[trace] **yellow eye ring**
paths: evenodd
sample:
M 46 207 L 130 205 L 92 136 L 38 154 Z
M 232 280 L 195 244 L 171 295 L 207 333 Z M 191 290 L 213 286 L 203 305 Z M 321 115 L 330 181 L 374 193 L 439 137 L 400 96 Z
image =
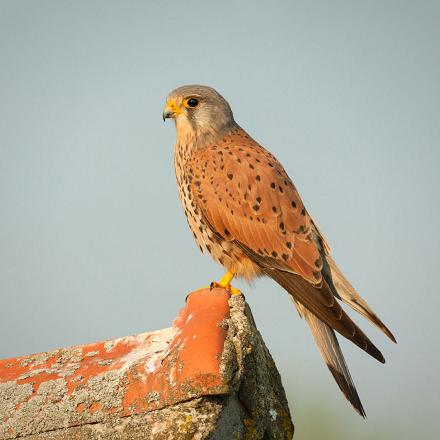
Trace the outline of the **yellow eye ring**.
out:
M 195 97 L 192 97 L 184 99 L 183 104 L 185 107 L 189 108 L 193 108 L 197 107 L 199 103 L 198 99 L 194 98 Z

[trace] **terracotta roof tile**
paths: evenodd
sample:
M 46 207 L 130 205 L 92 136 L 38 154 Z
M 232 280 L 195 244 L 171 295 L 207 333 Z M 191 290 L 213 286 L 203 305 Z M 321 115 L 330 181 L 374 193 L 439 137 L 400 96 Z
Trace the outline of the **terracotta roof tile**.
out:
M 242 295 L 231 297 L 224 289 L 202 289 L 191 294 L 171 327 L 162 330 L 0 361 L 0 440 L 23 438 L 35 440 L 79 440 L 130 439 L 181 440 L 219 438 L 262 439 L 267 438 L 292 439 L 293 427 L 284 391 L 275 365 L 255 325 L 249 308 Z
M 160 408 L 196 397 L 228 393 L 228 385 L 220 375 L 220 363 L 226 331 L 220 324 L 229 317 L 228 293 L 222 289 L 204 289 L 191 294 L 171 327 L 162 330 L 94 343 L 0 361 L 0 392 L 7 390 L 14 395 L 13 407 L 0 408 L 0 414 L 3 426 L 8 426 L 10 433 L 35 414 L 54 413 L 52 429 L 65 427 L 65 417 L 69 418 L 69 426 L 94 421 L 103 413 L 116 413 L 123 416 Z M 58 427 L 56 421 L 61 405 L 64 415 Z

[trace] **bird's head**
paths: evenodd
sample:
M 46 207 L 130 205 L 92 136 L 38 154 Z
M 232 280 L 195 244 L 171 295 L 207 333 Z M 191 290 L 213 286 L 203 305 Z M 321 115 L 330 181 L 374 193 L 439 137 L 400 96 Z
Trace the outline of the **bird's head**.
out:
M 181 136 L 196 138 L 221 135 L 235 125 L 232 112 L 228 103 L 217 91 L 210 87 L 199 85 L 185 85 L 174 90 L 168 95 L 165 107 L 163 111 L 163 119 L 171 118 L 175 120 L 178 139 Z

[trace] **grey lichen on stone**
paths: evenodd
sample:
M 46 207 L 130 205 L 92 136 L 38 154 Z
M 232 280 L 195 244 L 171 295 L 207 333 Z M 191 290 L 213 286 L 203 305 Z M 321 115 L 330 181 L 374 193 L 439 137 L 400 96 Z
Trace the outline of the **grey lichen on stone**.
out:
M 0 383 L 0 412 L 2 419 L 0 422 L 0 438 L 6 438 L 7 433 L 10 426 L 6 421 L 12 419 L 16 411 L 16 406 L 29 399 L 33 392 L 33 387 L 29 384 L 17 384 L 12 381 Z
M 234 295 L 229 299 L 230 311 L 230 317 L 228 325 L 228 332 L 223 352 L 221 371 L 227 381 L 231 384 L 232 390 L 231 395 L 235 395 L 242 409 L 243 415 L 235 433 L 235 437 L 241 439 L 263 439 L 267 438 L 286 439 L 292 439 L 294 430 L 286 397 L 282 384 L 281 379 L 274 362 L 260 334 L 257 329 L 252 315 L 243 295 Z M 224 428 L 220 422 L 219 429 Z M 235 410 L 236 415 L 239 410 Z
M 123 389 L 120 385 L 121 381 L 121 376 L 124 374 L 119 370 L 111 370 L 90 378 L 88 382 L 88 393 L 95 401 L 99 401 L 104 408 L 118 408 L 122 406 L 123 393 Z
M 136 370 L 115 369 L 90 377 L 84 384 L 82 376 L 78 375 L 75 389 L 69 395 L 64 377 L 41 383 L 35 392 L 31 384 L 18 385 L 14 382 L 0 383 L 0 413 L 6 421 L 0 423 L 0 439 L 25 438 L 31 440 L 102 440 L 106 439 L 125 440 L 147 439 L 160 440 L 227 440 L 231 439 L 242 440 L 292 439 L 293 427 L 286 398 L 278 372 L 270 354 L 254 322 L 251 312 L 242 294 L 229 298 L 230 316 L 219 325 L 227 332 L 220 364 L 220 373 L 226 386 L 215 395 L 194 398 L 162 408 L 139 413 L 128 414 L 122 413 L 124 394 L 122 384 L 127 371 L 136 376 Z M 37 367 L 55 353 L 61 355 L 62 361 L 76 365 L 81 355 L 78 349 L 66 349 L 33 358 L 31 365 Z M 151 391 L 144 399 L 153 403 L 161 397 L 159 391 Z M 56 363 L 45 371 L 49 373 L 59 367 Z M 111 340 L 104 349 L 109 350 L 115 345 Z
M 142 440 L 146 439 L 163 440 L 199 440 L 208 439 L 215 429 L 224 404 L 221 398 L 213 397 L 207 397 L 195 399 L 158 410 L 151 411 L 147 413 L 133 415 L 127 417 L 108 419 L 102 423 L 87 424 L 35 434 L 25 438 L 31 440 Z M 230 439 L 230 437 L 224 437 L 223 440 Z
M 43 383 L 39 386 L 38 393 L 47 401 L 53 403 L 58 402 L 62 400 L 66 393 L 66 383 L 65 379 L 61 378 L 60 379 L 52 380 Z

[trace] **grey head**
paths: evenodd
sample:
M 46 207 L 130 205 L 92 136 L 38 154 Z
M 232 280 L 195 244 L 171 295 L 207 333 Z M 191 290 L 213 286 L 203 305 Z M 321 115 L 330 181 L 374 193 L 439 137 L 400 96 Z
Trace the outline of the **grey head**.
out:
M 227 101 L 214 89 L 210 87 L 201 85 L 186 85 L 175 89 L 168 95 L 165 107 L 163 113 L 163 119 L 171 118 L 175 120 L 177 133 L 177 136 L 189 136 L 197 138 L 209 136 L 221 135 L 236 125 L 233 116 L 231 109 Z

